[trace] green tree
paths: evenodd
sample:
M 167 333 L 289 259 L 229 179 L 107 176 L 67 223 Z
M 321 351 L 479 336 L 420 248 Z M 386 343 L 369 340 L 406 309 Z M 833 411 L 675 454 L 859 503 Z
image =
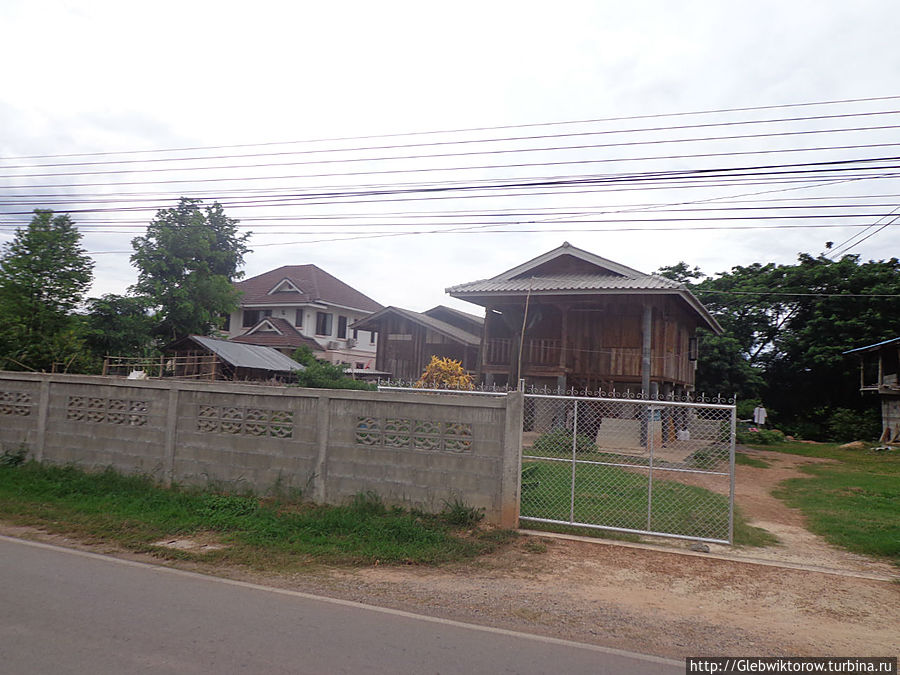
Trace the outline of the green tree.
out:
M 123 356 L 145 356 L 152 344 L 152 330 L 156 319 L 148 314 L 148 301 L 141 297 L 107 294 L 99 298 L 90 298 L 87 303 L 87 312 L 83 318 L 85 341 L 95 356 L 101 359 L 108 355 Z
M 64 214 L 54 216 L 51 210 L 36 210 L 29 227 L 17 229 L 13 241 L 4 245 L 0 254 L 0 315 L 3 319 L 0 329 L 0 367 L 11 369 L 51 370 L 58 364 L 61 369 L 67 369 L 85 358 L 83 344 L 78 333 L 78 325 L 72 314 L 91 282 L 93 263 L 81 245 L 81 235 L 69 216 Z
M 222 316 L 238 308 L 239 295 L 232 282 L 244 275 L 239 270 L 249 249 L 246 245 L 249 234 L 238 235 L 237 220 L 227 217 L 219 203 L 204 206 L 200 200 L 183 198 L 176 207 L 159 211 L 149 226 L 146 234 L 133 240 L 131 262 L 138 268 L 138 280 L 132 291 L 147 298 L 158 314 L 154 334 L 165 342 L 191 334 L 209 335 L 217 326 Z
M 726 330 L 725 336 L 704 336 L 701 340 L 701 356 L 697 377 L 698 387 L 753 398 L 760 394 L 774 414 L 773 420 L 787 430 L 812 438 L 827 438 L 834 433 L 836 418 L 855 414 L 864 417 L 874 401 L 858 396 L 858 361 L 842 353 L 848 349 L 897 336 L 895 317 L 900 313 L 900 262 L 896 259 L 862 262 L 857 255 L 847 255 L 838 260 L 801 254 L 796 265 L 757 264 L 736 267 L 692 286 L 693 290 Z
M 710 395 L 737 396 L 739 400 L 758 396 L 764 385 L 763 371 L 757 367 L 749 356 L 754 351 L 753 342 L 757 321 L 750 312 L 757 308 L 753 302 L 744 304 L 742 315 L 734 316 L 727 306 L 727 301 L 733 297 L 710 290 L 701 298 L 726 332 L 721 336 L 702 328 L 698 330 L 698 351 L 699 355 L 695 383 L 696 390 Z M 686 285 L 696 294 L 709 284 L 699 267 L 692 267 L 681 261 L 673 265 L 662 267 L 656 272 L 660 275 Z M 718 285 L 727 285 L 720 281 Z
M 681 261 L 673 265 L 667 266 L 663 266 L 658 269 L 657 274 L 664 277 L 680 283 L 691 284 L 696 279 L 701 279 L 705 276 L 698 266 L 691 268 L 685 261 Z

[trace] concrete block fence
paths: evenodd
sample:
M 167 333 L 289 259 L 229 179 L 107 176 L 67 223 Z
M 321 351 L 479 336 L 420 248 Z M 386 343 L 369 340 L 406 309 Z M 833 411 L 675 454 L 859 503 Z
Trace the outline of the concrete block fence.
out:
M 132 381 L 119 378 L 0 371 L 0 442 L 6 450 L 26 445 L 31 458 L 47 463 L 74 464 L 89 469 L 114 468 L 122 472 L 148 474 L 165 483 L 220 484 L 236 489 L 251 488 L 262 495 L 276 487 L 299 488 L 314 502 L 337 504 L 360 492 L 374 491 L 386 501 L 435 512 L 452 498 L 485 510 L 486 521 L 506 527 L 518 526 L 520 457 L 523 404 L 520 392 L 503 397 L 301 389 L 226 383 L 198 383 L 169 380 Z

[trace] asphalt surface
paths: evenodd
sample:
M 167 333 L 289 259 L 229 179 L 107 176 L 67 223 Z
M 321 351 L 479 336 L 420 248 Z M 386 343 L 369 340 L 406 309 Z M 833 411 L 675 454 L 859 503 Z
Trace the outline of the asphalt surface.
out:
M 442 673 L 667 674 L 684 672 L 683 663 L 593 646 L 434 618 L 383 608 L 239 582 L 0 536 L 0 669 L 4 674 L 123 673 Z

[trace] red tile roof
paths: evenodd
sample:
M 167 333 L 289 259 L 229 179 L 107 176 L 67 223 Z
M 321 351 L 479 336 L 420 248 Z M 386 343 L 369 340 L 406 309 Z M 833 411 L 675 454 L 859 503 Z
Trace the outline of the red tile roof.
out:
M 300 265 L 284 266 L 237 283 L 236 287 L 242 292 L 241 305 L 249 306 L 290 303 L 321 302 L 338 305 L 367 312 L 374 312 L 383 308 L 380 304 L 315 265 Z M 270 294 L 270 291 L 286 278 L 303 292 L 288 291 Z
M 286 319 L 271 317 L 266 317 L 243 334 L 231 339 L 231 341 L 247 344 L 260 345 L 272 347 L 297 347 L 305 345 L 316 351 L 325 351 L 314 339 L 302 335 Z M 262 323 L 270 323 L 279 333 L 265 332 L 254 332 Z

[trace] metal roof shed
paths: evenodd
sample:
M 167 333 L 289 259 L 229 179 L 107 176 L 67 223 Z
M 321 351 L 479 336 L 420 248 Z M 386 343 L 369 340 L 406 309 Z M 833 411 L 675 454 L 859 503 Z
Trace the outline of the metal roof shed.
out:
M 271 347 L 239 343 L 205 336 L 191 335 L 170 344 L 165 350 L 167 354 L 172 357 L 172 374 L 176 377 L 195 377 L 201 379 L 256 380 L 286 379 L 292 372 L 306 370 L 304 366 Z

